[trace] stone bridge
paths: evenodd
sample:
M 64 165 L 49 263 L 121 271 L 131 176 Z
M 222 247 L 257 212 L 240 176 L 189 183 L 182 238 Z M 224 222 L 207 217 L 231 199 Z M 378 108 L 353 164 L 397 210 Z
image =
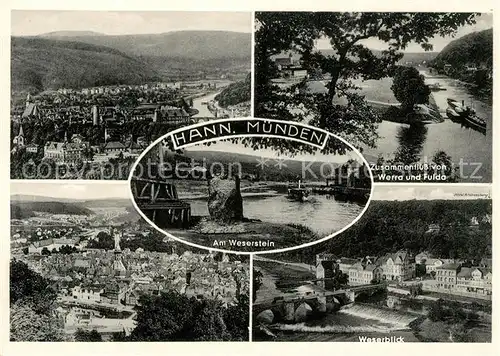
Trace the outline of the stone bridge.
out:
M 308 316 L 320 313 L 324 313 L 338 310 L 341 306 L 355 302 L 356 298 L 360 295 L 371 295 L 386 288 L 386 284 L 371 284 L 367 285 L 354 286 L 334 291 L 314 292 L 309 292 L 301 295 L 297 294 L 293 296 L 278 296 L 271 300 L 263 300 L 252 305 L 253 313 L 258 323 L 263 321 L 258 319 L 266 320 L 269 323 L 280 321 L 289 322 L 301 322 L 306 320 Z

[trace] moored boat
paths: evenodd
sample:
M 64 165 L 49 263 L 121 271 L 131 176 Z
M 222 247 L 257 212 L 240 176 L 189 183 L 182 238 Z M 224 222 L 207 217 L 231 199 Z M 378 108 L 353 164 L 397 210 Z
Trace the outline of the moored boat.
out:
M 442 87 L 441 86 L 439 83 L 435 83 L 433 84 L 429 84 L 428 86 L 431 91 L 443 91 L 447 90 L 446 88 Z
M 473 114 L 472 114 L 465 117 L 464 118 L 464 119 L 468 124 L 473 125 L 482 129 L 486 129 L 487 123 L 486 125 L 486 121 L 480 118 L 477 115 Z
M 453 119 L 460 118 L 461 115 L 459 114 L 453 109 L 449 107 L 449 108 L 446 109 L 446 113 L 448 117 L 448 118 Z
M 309 198 L 310 193 L 310 189 L 306 188 L 302 188 L 299 180 L 299 184 L 298 187 L 294 187 L 288 188 L 288 198 L 294 200 L 302 202 L 307 201 Z

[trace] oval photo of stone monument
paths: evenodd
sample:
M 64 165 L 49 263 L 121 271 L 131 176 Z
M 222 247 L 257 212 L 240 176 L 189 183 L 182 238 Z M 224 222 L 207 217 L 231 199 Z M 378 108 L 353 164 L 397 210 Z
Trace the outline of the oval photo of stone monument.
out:
M 133 168 L 130 179 L 130 186 L 135 207 L 147 221 L 168 236 L 198 247 L 227 251 L 246 253 L 283 250 L 316 243 L 341 232 L 354 223 L 366 209 L 370 199 L 372 184 L 372 176 L 363 157 L 347 143 L 332 135 L 328 136 L 328 143 L 324 149 L 282 138 L 233 138 L 200 143 L 179 149 L 173 147 L 171 139 L 168 135 L 157 141 L 143 153 Z

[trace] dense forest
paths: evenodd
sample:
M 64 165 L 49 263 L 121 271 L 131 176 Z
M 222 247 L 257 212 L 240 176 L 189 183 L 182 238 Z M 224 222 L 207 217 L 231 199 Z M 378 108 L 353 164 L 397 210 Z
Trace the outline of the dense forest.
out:
M 449 43 L 438 55 L 434 60 L 430 62 L 430 66 L 436 68 L 443 73 L 445 64 L 451 65 L 451 68 L 446 71 L 446 74 L 454 78 L 467 82 L 475 84 L 480 88 L 490 88 L 492 84 L 493 58 L 493 29 L 471 33 Z M 466 66 L 476 67 L 478 70 L 469 71 L 465 70 Z
M 219 31 L 179 31 L 161 34 L 110 36 L 88 32 L 75 32 L 68 31 L 51 33 L 36 37 L 11 37 L 11 87 L 13 92 L 26 92 L 37 93 L 45 90 L 63 88 L 78 88 L 106 85 L 129 84 L 139 84 L 164 80 L 175 80 L 190 78 L 202 78 L 207 75 L 220 75 L 246 72 L 250 69 L 251 37 L 249 33 L 243 33 Z
M 54 214 L 88 215 L 92 214 L 92 211 L 86 208 L 79 206 L 75 204 L 59 202 L 47 202 L 11 202 L 11 219 L 21 219 L 30 217 L 34 216 L 34 212 L 44 212 Z
M 231 84 L 215 97 L 215 98 L 222 107 L 226 107 L 249 101 L 250 101 L 251 97 L 251 78 L 249 73 L 245 79 L 245 80 L 234 83 Z
M 273 181 L 293 181 L 302 180 L 308 182 L 325 182 L 325 178 L 331 176 L 336 168 L 340 166 L 340 163 L 328 162 L 322 161 L 322 157 L 319 155 L 315 157 L 315 161 L 307 161 L 296 159 L 292 156 L 278 156 L 274 159 L 260 156 L 257 149 L 254 155 L 248 154 L 240 154 L 231 152 L 211 151 L 208 149 L 201 151 L 185 150 L 183 155 L 169 156 L 170 163 L 174 166 L 176 161 L 184 161 L 189 163 L 191 159 L 195 160 L 200 165 L 204 164 L 208 170 L 213 164 L 215 169 L 221 163 L 224 167 L 225 172 L 231 172 L 232 175 L 238 173 L 238 163 L 241 167 L 243 178 L 250 175 L 256 180 Z M 282 159 L 283 165 L 278 165 L 278 157 Z M 276 142 L 285 141 L 281 139 L 270 139 Z M 259 164 L 260 160 L 265 160 L 265 165 Z
M 59 41 L 37 38 L 27 38 L 13 37 L 11 44 L 11 86 L 13 91 L 26 91 L 36 93 L 45 90 L 62 88 L 79 88 L 103 85 L 128 84 L 138 84 L 159 80 L 159 74 L 147 64 L 137 59 L 111 48 L 70 41 Z
M 436 257 L 445 258 L 458 258 L 478 261 L 484 257 L 491 256 L 492 250 L 492 238 L 491 223 L 482 221 L 484 216 L 492 213 L 492 200 L 409 200 L 407 201 L 372 201 L 364 215 L 350 228 L 341 234 L 323 243 L 306 248 L 277 255 L 280 258 L 311 263 L 315 262 L 315 255 L 323 252 L 332 253 L 341 257 L 349 257 L 354 258 L 368 256 L 380 256 L 386 253 L 395 252 L 400 249 L 405 249 L 415 255 L 423 251 L 427 251 Z M 439 231 L 428 232 L 430 224 L 436 224 L 440 227 Z M 479 226 L 469 226 L 473 217 L 478 218 Z
M 50 286 L 50 282 L 39 274 L 33 271 L 24 263 L 15 259 L 10 262 L 10 341 L 63 341 L 64 338 L 61 321 L 55 316 L 55 311 L 56 291 Z
M 483 65 L 489 68 L 492 68 L 493 62 L 493 29 L 490 29 L 471 33 L 451 42 L 441 51 L 433 61 L 433 64 L 438 65 L 448 63 L 457 68 L 470 64 L 479 65 Z

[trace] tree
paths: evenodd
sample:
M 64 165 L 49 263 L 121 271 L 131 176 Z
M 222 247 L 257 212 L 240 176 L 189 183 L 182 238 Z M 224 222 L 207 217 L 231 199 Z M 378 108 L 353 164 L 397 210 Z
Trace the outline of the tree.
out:
M 312 125 L 339 134 L 357 146 L 365 145 L 374 146 L 377 138 L 376 127 L 380 119 L 357 92 L 358 87 L 354 84 L 353 79 L 378 79 L 391 75 L 397 62 L 403 57 L 398 51 L 404 49 L 411 42 L 416 42 L 426 50 L 432 49 L 431 40 L 436 35 L 443 36 L 454 35 L 460 26 L 474 23 L 476 14 L 467 13 L 368 13 L 312 12 L 256 12 L 257 26 L 255 37 L 255 78 L 254 97 L 255 103 L 254 116 L 291 121 L 307 121 Z M 271 79 L 276 77 L 271 57 L 290 50 L 297 52 L 301 55 L 303 66 L 307 69 L 319 68 L 331 78 L 326 85 L 327 93 L 311 93 L 295 94 L 299 85 L 293 85 L 288 89 L 279 88 L 271 83 Z M 386 44 L 387 48 L 377 55 L 363 43 L 369 38 Z M 331 51 L 318 50 L 314 47 L 315 41 L 320 39 L 327 40 L 331 46 Z M 326 150 L 333 153 L 339 151 L 333 142 Z M 344 101 L 344 104 L 335 104 L 339 101 Z
M 10 300 L 11 304 L 15 303 L 20 300 L 28 301 L 36 309 L 34 311 L 42 314 L 48 312 L 56 298 L 56 293 L 50 286 L 47 280 L 37 273 L 28 268 L 26 264 L 20 261 L 14 259 L 10 264 L 10 277 L 9 281 L 10 285 Z
M 62 325 L 50 315 L 36 313 L 31 307 L 20 302 L 11 305 L 10 311 L 10 341 L 23 341 L 27 342 L 38 341 L 63 341 L 62 329 Z
M 259 270 L 254 270 L 253 273 L 253 301 L 255 302 L 257 296 L 257 292 L 261 286 L 262 284 L 263 276 L 262 272 L 258 271 Z
M 248 294 L 241 294 L 237 299 L 236 305 L 231 305 L 226 308 L 224 312 L 224 321 L 226 325 L 228 331 L 231 335 L 229 340 L 238 341 L 247 341 L 249 337 L 249 298 Z
M 75 341 L 86 342 L 103 342 L 102 337 L 100 333 L 95 330 L 90 331 L 86 331 L 78 328 L 74 335 Z
M 56 297 L 56 293 L 50 286 L 47 280 L 37 273 L 29 269 L 25 263 L 14 259 L 10 263 L 10 310 L 11 314 L 10 325 L 10 339 L 13 341 L 62 341 L 62 326 L 60 320 L 54 316 L 54 304 Z
M 420 74 L 416 68 L 412 67 L 401 66 L 396 69 L 391 88 L 397 100 L 401 103 L 402 109 L 405 112 L 413 112 L 413 109 L 416 104 L 428 104 L 430 94 L 431 93 L 429 88 L 425 83 L 424 77 Z
M 191 325 L 193 318 L 194 311 L 193 304 L 196 304 L 196 300 L 191 300 L 187 297 L 175 291 L 170 291 L 158 296 L 147 296 L 145 295 L 140 297 L 140 304 L 137 308 L 137 325 L 130 335 L 131 341 L 163 341 L 184 340 L 186 329 L 186 325 Z

